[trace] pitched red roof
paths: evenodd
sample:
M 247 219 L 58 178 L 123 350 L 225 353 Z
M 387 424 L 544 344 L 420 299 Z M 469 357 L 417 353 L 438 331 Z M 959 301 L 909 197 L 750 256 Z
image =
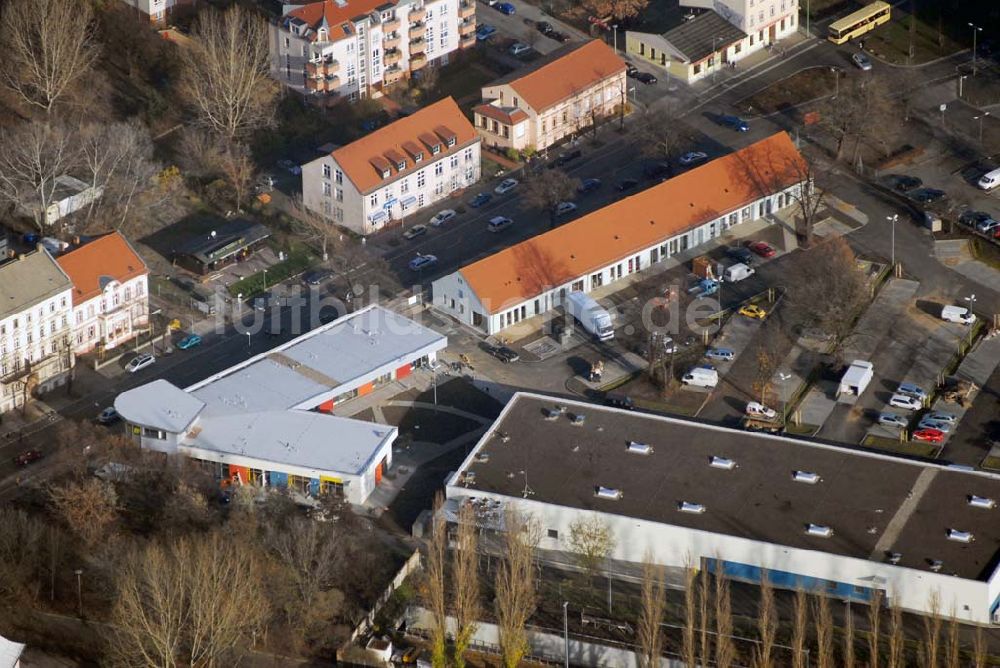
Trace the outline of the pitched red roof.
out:
M 431 162 L 466 147 L 478 139 L 477 133 L 452 98 L 448 97 L 424 108 L 409 116 L 397 120 L 355 141 L 332 152 L 331 156 L 359 191 L 364 193 L 386 182 L 377 166 L 391 166 L 390 178 L 422 168 Z M 411 157 L 406 162 L 406 168 L 400 173 L 397 163 L 392 163 L 388 157 L 401 152 Z M 455 138 L 454 146 L 449 147 L 445 139 L 451 135 Z M 412 156 L 418 153 L 424 154 L 421 162 L 416 163 Z M 436 144 L 440 149 L 437 155 L 432 154 L 431 147 Z
M 493 119 L 508 125 L 514 125 L 528 119 L 528 115 L 522 109 L 514 109 L 509 112 L 499 107 L 489 104 L 480 104 L 473 108 L 473 112 L 478 113 L 483 116 Z
M 286 14 L 287 17 L 300 19 L 316 30 L 320 25 L 325 18 L 329 31 L 329 41 L 335 41 L 342 38 L 348 34 L 353 34 L 353 26 L 346 32 L 343 24 L 350 24 L 353 18 L 368 14 L 376 8 L 387 3 L 387 0 L 351 0 L 339 4 L 332 0 L 327 0 L 299 6 Z
M 141 275 L 148 273 L 148 267 L 124 237 L 117 232 L 112 232 L 72 250 L 58 257 L 57 262 L 73 283 L 72 297 L 74 307 L 100 294 L 108 279 L 113 279 L 121 283 Z
M 613 49 L 601 40 L 595 39 L 568 53 L 518 78 L 509 81 L 510 86 L 537 112 L 541 112 L 564 100 L 571 98 L 609 77 L 624 72 L 626 68 L 624 61 L 615 53 Z
M 489 313 L 495 313 L 606 266 L 687 230 L 697 227 L 770 194 L 799 183 L 807 172 L 804 161 L 787 134 L 782 132 L 600 209 L 553 230 L 534 237 L 463 267 L 459 271 Z

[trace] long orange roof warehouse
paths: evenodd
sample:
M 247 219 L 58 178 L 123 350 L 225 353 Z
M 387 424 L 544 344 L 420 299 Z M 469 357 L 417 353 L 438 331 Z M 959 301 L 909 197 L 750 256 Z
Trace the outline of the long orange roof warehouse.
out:
M 489 313 L 494 313 L 627 257 L 679 233 L 699 226 L 772 193 L 762 189 L 777 191 L 800 182 L 806 173 L 803 159 L 784 131 L 584 216 L 572 222 L 529 239 L 461 268 L 461 275 Z

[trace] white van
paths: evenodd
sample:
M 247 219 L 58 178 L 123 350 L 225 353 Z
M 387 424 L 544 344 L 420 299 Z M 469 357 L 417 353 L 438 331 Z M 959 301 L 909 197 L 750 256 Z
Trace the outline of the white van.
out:
M 946 305 L 942 307 L 941 318 L 946 321 L 960 324 L 969 325 L 975 322 L 975 315 L 970 312 L 968 308 L 952 305 Z
M 682 384 L 700 387 L 715 388 L 719 380 L 718 372 L 714 369 L 703 367 L 695 367 L 682 377 Z
M 755 273 L 754 269 L 743 263 L 737 263 L 726 268 L 724 274 L 724 278 L 726 282 L 737 282 L 741 281 Z
M 1000 169 L 995 169 L 982 176 L 978 182 L 979 189 L 987 190 L 991 190 L 999 185 L 1000 185 Z

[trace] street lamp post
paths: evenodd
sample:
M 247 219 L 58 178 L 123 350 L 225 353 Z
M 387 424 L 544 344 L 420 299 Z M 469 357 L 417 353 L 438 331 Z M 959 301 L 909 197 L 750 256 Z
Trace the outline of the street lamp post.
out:
M 563 605 L 564 621 L 564 664 L 565 668 L 569 668 L 569 649 L 568 626 L 568 601 L 564 601 Z
M 898 214 L 894 214 L 891 216 L 887 216 L 887 220 L 891 221 L 891 265 L 894 272 L 895 269 L 894 249 L 895 239 L 895 225 L 898 219 Z
M 958 96 L 960 100 L 963 95 L 963 86 L 964 80 L 969 75 L 963 75 L 959 77 L 958 82 L 959 87 L 958 92 Z
M 77 578 L 78 588 L 78 614 L 81 618 L 83 617 L 82 600 L 82 579 L 83 569 L 75 569 L 74 572 Z
M 977 76 L 976 75 L 977 57 L 977 34 L 982 31 L 982 28 L 976 25 L 969 21 L 968 26 L 973 29 L 973 57 L 972 61 L 973 67 L 973 77 Z
M 781 386 L 782 402 L 782 424 L 787 425 L 787 398 L 786 381 L 792 377 L 792 374 L 788 374 L 782 372 L 778 372 L 779 382 Z
M 248 342 L 248 352 L 251 348 L 251 332 L 247 330 L 246 334 Z
M 985 117 L 990 115 L 988 111 L 978 116 L 974 116 L 973 120 L 979 120 L 979 129 L 978 138 L 980 143 L 984 142 L 983 141 L 983 121 Z
M 613 33 L 613 48 L 615 53 L 617 54 L 617 31 L 618 27 L 617 23 L 612 25 Z

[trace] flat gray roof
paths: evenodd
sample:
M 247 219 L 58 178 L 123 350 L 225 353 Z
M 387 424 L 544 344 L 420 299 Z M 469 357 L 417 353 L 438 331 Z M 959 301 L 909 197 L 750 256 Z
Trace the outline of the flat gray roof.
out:
M 604 512 L 786 546 L 884 562 L 890 552 L 901 553 L 900 567 L 928 570 L 932 561 L 941 560 L 941 571 L 969 579 L 986 580 L 995 568 L 1000 548 L 1000 508 L 984 509 L 968 505 L 972 495 L 1000 501 L 1000 477 L 798 439 L 730 429 L 673 418 L 633 412 L 521 392 L 515 396 L 451 482 L 462 480 L 465 470 L 475 472 L 474 481 L 460 483 L 470 489 L 521 498 L 527 481 L 532 501 Z M 807 534 L 805 528 L 810 524 L 832 527 L 834 533 L 828 539 Z M 947 538 L 949 529 L 973 533 L 975 540 L 966 544 Z M 704 514 L 683 513 L 677 510 L 681 501 L 705 505 Z M 814 485 L 794 480 L 796 470 L 817 474 L 822 480 Z M 731 471 L 710 466 L 712 457 L 731 459 L 737 466 Z M 597 497 L 598 486 L 622 491 L 618 501 Z M 649 444 L 654 451 L 646 456 L 628 451 L 630 442 Z M 560 405 L 567 407 L 566 413 L 551 421 L 545 414 Z M 583 424 L 574 425 L 571 416 L 584 415 Z
M 0 264 L 0 320 L 72 288 L 72 282 L 46 250 L 40 249 L 33 252 L 24 254 L 13 260 Z
M 240 412 L 281 408 L 313 408 L 317 403 L 341 393 L 348 386 L 382 368 L 397 368 L 418 353 L 443 349 L 447 343 L 446 337 L 399 314 L 377 305 L 371 305 L 313 330 L 293 340 L 191 386 L 187 390 L 219 412 Z
M 128 420 L 134 423 L 172 433 L 179 433 L 187 428 L 205 406 L 204 402 L 163 379 L 157 380 L 119 394 L 114 403 L 115 409 Z

